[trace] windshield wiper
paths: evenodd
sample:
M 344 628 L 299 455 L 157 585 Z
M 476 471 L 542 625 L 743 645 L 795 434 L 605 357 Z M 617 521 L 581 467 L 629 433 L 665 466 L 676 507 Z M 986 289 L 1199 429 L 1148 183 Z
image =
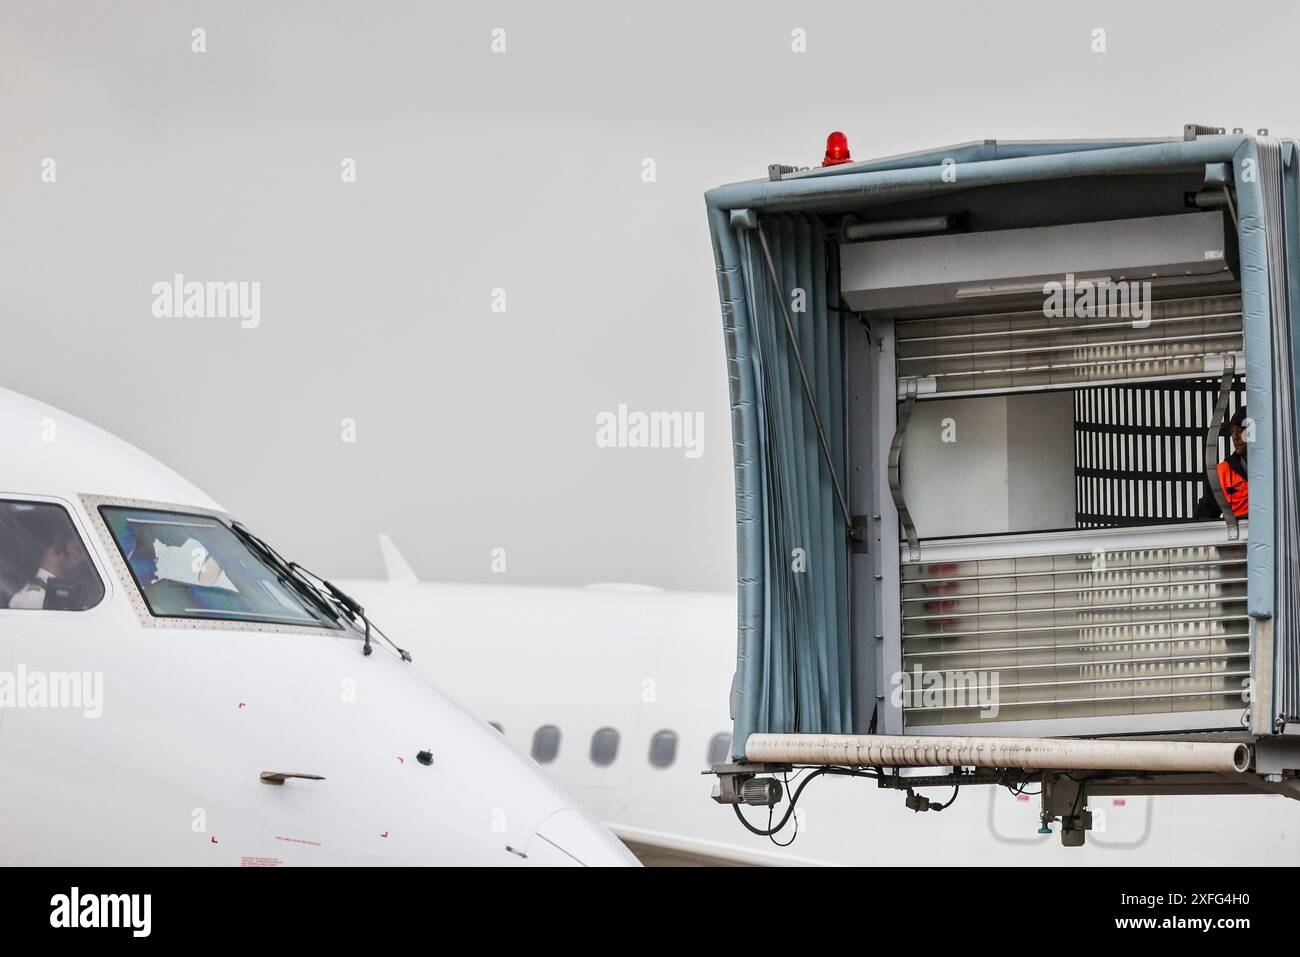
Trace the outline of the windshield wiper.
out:
M 399 654 L 403 660 L 409 662 L 413 660 L 409 652 L 397 645 L 365 615 L 364 609 L 356 600 L 327 580 L 295 562 L 288 562 L 289 567 L 300 575 L 319 584 L 323 589 L 354 617 L 354 622 L 358 617 L 364 624 L 364 638 L 363 653 L 368 656 L 372 653 L 370 634 L 372 629 Z
M 363 655 L 369 656 L 372 652 L 371 633 L 372 628 L 407 662 L 414 661 L 409 652 L 399 647 L 365 615 L 364 608 L 353 598 L 331 583 L 295 562 L 288 561 L 272 548 L 240 523 L 231 521 L 232 530 L 259 558 L 270 566 L 281 580 L 310 601 L 319 610 L 338 621 L 356 623 L 359 619 L 364 625 Z
M 326 599 L 311 582 L 294 572 L 287 561 L 282 558 L 276 551 L 238 522 L 232 522 L 231 526 L 236 535 L 256 556 L 273 570 L 282 583 L 308 602 L 320 613 L 341 623 L 348 621 L 348 616 L 342 614 L 340 609 Z

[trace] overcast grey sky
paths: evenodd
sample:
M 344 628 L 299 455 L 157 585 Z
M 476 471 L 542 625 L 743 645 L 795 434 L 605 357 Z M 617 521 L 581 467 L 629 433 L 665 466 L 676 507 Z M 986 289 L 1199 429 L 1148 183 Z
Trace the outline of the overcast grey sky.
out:
M 768 162 L 816 163 L 829 130 L 843 128 L 858 159 L 972 139 L 1177 135 L 1187 121 L 1300 134 L 1292 57 L 1300 14 L 1293 3 L 660 3 L 4 2 L 0 15 L 0 310 L 0 383 L 92 420 L 171 464 L 287 553 L 333 576 L 379 575 L 376 532 L 390 531 L 422 578 L 550 583 L 637 581 L 679 588 L 732 588 L 734 549 L 730 439 L 722 335 L 702 193 L 715 184 L 763 176 Z M 179 273 L 188 280 L 260 282 L 260 324 L 244 329 L 236 318 L 156 318 L 152 286 Z M 598 448 L 596 416 L 619 407 L 702 414 L 702 450 Z M 506 549 L 506 575 L 491 573 L 492 549 Z M 1093 29 L 1106 29 L 1106 52 L 1092 52 Z M 356 183 L 343 183 L 344 159 L 356 160 Z M 194 29 L 205 30 L 206 53 L 192 52 Z M 505 30 L 505 52 L 492 52 L 493 29 Z M 792 51 L 793 30 L 804 30 L 807 52 Z M 55 160 L 56 182 L 41 182 L 47 158 Z M 493 311 L 494 289 L 505 289 L 505 312 Z M 355 421 L 355 442 L 344 441 L 344 419 Z

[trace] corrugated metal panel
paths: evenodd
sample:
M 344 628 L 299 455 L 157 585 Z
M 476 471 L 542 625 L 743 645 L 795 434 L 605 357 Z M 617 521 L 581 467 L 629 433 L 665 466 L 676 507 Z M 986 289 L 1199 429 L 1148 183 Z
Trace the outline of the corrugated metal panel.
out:
M 1122 547 L 1018 557 L 997 557 L 994 545 L 988 558 L 905 563 L 901 595 L 905 683 L 900 687 L 906 728 L 977 724 L 982 721 L 1032 721 L 1221 710 L 1225 712 L 1244 710 L 1243 687 L 1250 674 L 1248 617 L 1246 611 L 1245 541 L 1157 548 Z
M 1127 379 L 1206 374 L 1205 356 L 1242 351 L 1242 321 L 1240 297 L 1224 296 L 1160 301 L 1150 304 L 1150 315 L 1139 321 L 1117 311 L 1114 318 L 1046 318 L 1043 310 L 901 321 L 897 325 L 897 361 L 899 378 L 933 378 L 937 395 L 957 395 L 1028 388 L 1061 387 Z

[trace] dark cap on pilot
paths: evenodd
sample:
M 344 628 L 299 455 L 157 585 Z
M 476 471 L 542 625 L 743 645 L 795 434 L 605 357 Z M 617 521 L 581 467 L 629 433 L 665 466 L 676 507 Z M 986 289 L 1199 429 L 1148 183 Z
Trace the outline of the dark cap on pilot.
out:
M 1220 435 L 1227 436 L 1231 434 L 1231 428 L 1234 426 L 1241 428 L 1245 428 L 1246 410 L 1244 406 L 1238 408 L 1231 418 L 1223 423 L 1220 430 Z

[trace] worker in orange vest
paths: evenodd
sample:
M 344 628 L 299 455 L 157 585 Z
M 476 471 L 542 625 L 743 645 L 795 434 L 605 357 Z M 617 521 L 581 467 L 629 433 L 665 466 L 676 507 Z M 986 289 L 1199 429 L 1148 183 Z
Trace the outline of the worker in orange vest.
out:
M 1230 508 L 1236 517 L 1243 518 L 1248 515 L 1247 443 L 1244 436 L 1245 407 L 1238 409 L 1231 418 L 1222 428 L 1222 434 L 1231 435 L 1232 451 L 1217 467 L 1218 478 Z M 1194 517 L 1199 520 L 1212 520 L 1222 517 L 1222 511 L 1211 490 L 1201 499 L 1196 508 Z

